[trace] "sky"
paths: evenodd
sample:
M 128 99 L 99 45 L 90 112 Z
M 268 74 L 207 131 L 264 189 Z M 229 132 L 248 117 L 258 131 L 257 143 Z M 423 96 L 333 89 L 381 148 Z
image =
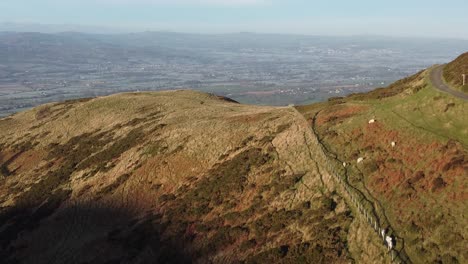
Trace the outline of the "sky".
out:
M 287 33 L 313 35 L 372 35 L 430 37 L 468 38 L 468 0 L 462 0 L 261 0 L 0 0 L 0 22 L 52 24 L 90 26 L 118 29 L 122 31 L 166 31 L 200 33 L 221 33 L 244 32 L 269 33 Z

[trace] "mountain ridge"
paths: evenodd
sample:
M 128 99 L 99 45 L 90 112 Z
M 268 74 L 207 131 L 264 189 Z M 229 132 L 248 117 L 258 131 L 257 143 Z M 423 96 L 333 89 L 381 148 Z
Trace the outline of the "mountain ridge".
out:
M 1 218 L 7 220 L 0 231 L 2 235 L 2 258 L 11 261 L 46 263 L 53 261 L 89 261 L 104 262 L 116 258 L 124 262 L 147 261 L 153 255 L 159 262 L 210 261 L 219 262 L 277 260 L 283 257 L 293 262 L 302 257 L 313 261 L 330 261 L 345 263 L 349 258 L 341 228 L 329 226 L 329 221 L 317 221 L 325 216 L 337 223 L 350 223 L 349 212 L 340 197 L 324 189 L 319 169 L 310 158 L 321 153 L 309 153 L 308 144 L 314 140 L 302 116 L 292 108 L 280 108 L 245 106 L 223 100 L 215 96 L 192 91 L 169 91 L 160 93 L 133 93 L 47 105 L 2 119 L 0 124 L 3 135 L 1 162 L 4 172 L 0 192 L 2 201 Z M 87 251 L 90 245 L 102 247 L 111 259 L 107 259 L 94 251 Z M 293 238 L 294 225 L 299 227 L 304 231 L 303 239 Z M 41 237 L 57 238 L 44 243 L 37 243 Z M 101 218 L 112 220 L 109 226 L 103 225 Z M 319 186 L 316 191 L 305 186 Z M 161 240 L 146 238 L 148 234 Z M 323 239 L 310 240 L 318 236 Z M 218 133 L 227 130 L 231 133 Z

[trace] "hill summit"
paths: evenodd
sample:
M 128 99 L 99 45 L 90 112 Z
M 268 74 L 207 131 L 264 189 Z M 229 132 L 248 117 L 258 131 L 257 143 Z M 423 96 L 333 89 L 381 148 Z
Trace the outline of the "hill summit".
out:
M 30 263 L 75 262 L 108 263 L 116 260 L 121 263 L 228 262 L 246 261 L 259 263 L 282 260 L 294 263 L 301 259 L 309 262 L 348 263 L 351 257 L 346 242 L 352 218 L 349 210 L 341 197 L 327 189 L 327 174 L 321 167 L 326 158 L 312 147 L 318 144 L 307 123 L 293 107 L 279 108 L 241 105 L 223 98 L 192 91 L 170 91 L 150 93 L 134 93 L 49 104 L 0 120 L 1 141 L 0 218 L 1 258 L 9 263 L 20 262 Z

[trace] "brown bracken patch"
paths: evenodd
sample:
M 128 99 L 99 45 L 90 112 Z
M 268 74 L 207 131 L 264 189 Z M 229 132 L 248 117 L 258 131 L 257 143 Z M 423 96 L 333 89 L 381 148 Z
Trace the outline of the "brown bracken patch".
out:
M 359 106 L 339 105 L 335 105 L 329 110 L 322 112 L 321 113 L 318 117 L 316 121 L 318 126 L 319 125 L 323 125 L 324 123 L 333 122 L 337 122 L 353 116 L 360 113 L 365 111 L 368 108 L 365 106 Z

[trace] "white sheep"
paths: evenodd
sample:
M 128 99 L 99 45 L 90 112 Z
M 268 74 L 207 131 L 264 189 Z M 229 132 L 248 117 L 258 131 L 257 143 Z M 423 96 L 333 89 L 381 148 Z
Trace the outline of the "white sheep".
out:
M 374 119 L 370 119 L 372 120 L 369 120 L 368 124 L 371 124 L 376 122 L 376 120 Z
M 347 164 L 345 163 L 347 162 L 343 162 L 343 167 L 346 167 Z
M 359 157 L 357 160 L 357 163 L 361 163 L 364 159 L 363 157 Z
M 388 251 L 391 251 L 392 250 L 394 245 L 393 246 L 393 241 L 391 237 L 390 236 L 386 236 L 386 239 L 385 239 L 387 243 L 388 247 Z
M 396 146 L 396 142 L 394 141 L 392 141 L 391 144 L 392 147 L 395 147 Z

